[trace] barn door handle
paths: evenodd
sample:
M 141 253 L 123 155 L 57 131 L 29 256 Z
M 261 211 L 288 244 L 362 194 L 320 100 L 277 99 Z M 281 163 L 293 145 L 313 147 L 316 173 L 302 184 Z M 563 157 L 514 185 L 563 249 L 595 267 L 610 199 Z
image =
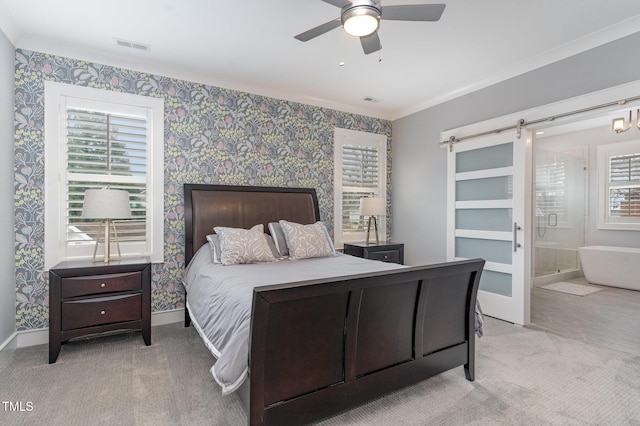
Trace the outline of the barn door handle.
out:
M 518 225 L 517 222 L 514 222 L 513 231 L 513 251 L 517 253 L 517 249 L 521 247 L 521 244 L 517 242 L 517 231 L 518 231 L 522 229 L 521 226 Z

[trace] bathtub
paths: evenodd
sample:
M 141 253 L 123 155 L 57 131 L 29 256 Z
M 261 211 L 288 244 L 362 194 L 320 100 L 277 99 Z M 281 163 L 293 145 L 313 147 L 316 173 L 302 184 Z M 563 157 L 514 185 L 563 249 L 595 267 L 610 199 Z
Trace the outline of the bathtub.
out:
M 585 278 L 591 283 L 628 289 L 636 290 L 640 290 L 640 248 L 635 248 L 604 246 L 588 246 L 578 248 L 581 263 Z

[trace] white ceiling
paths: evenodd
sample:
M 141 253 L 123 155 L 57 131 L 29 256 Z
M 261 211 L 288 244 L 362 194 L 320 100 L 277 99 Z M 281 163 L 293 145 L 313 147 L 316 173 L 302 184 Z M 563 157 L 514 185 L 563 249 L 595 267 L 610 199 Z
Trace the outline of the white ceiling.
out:
M 295 35 L 339 16 L 339 9 L 320 0 L 115 0 L 105 2 L 78 0 L 0 0 L 0 27 L 16 47 L 77 58 L 264 95 L 388 119 L 395 119 L 627 35 L 640 30 L 640 0 L 448 0 L 441 20 L 437 22 L 412 22 L 384 21 L 379 32 L 383 49 L 365 56 L 358 40 L 348 36 L 339 28 L 306 43 L 293 39 Z M 123 48 L 116 45 L 115 38 L 151 45 L 148 51 Z M 425 0 L 382 0 L 382 5 L 419 4 Z M 365 97 L 375 98 L 376 102 L 363 101 Z

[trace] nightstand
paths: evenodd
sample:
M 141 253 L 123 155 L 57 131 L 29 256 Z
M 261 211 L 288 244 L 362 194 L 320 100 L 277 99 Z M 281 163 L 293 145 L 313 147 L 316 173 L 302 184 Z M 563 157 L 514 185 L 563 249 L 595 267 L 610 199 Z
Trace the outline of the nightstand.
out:
M 344 253 L 347 254 L 359 257 L 393 263 L 404 264 L 404 244 L 392 242 L 380 242 L 379 244 L 373 243 L 358 242 L 356 243 L 344 243 Z
M 55 363 L 63 343 L 73 338 L 91 334 L 119 330 L 140 330 L 145 344 L 151 345 L 151 264 L 148 258 L 132 258 L 108 263 L 87 261 L 65 261 L 49 270 L 49 363 Z

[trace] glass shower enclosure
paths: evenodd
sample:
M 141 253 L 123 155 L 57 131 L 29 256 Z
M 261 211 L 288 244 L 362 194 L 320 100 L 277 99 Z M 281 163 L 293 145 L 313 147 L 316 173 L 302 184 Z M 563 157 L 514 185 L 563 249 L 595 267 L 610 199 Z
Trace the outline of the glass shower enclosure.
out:
M 539 148 L 535 149 L 535 192 L 534 215 L 534 277 L 540 277 L 567 272 L 578 271 L 580 267 L 578 252 L 578 247 L 584 246 L 585 241 L 586 209 L 586 156 L 584 150 L 576 150 L 561 152 Z

